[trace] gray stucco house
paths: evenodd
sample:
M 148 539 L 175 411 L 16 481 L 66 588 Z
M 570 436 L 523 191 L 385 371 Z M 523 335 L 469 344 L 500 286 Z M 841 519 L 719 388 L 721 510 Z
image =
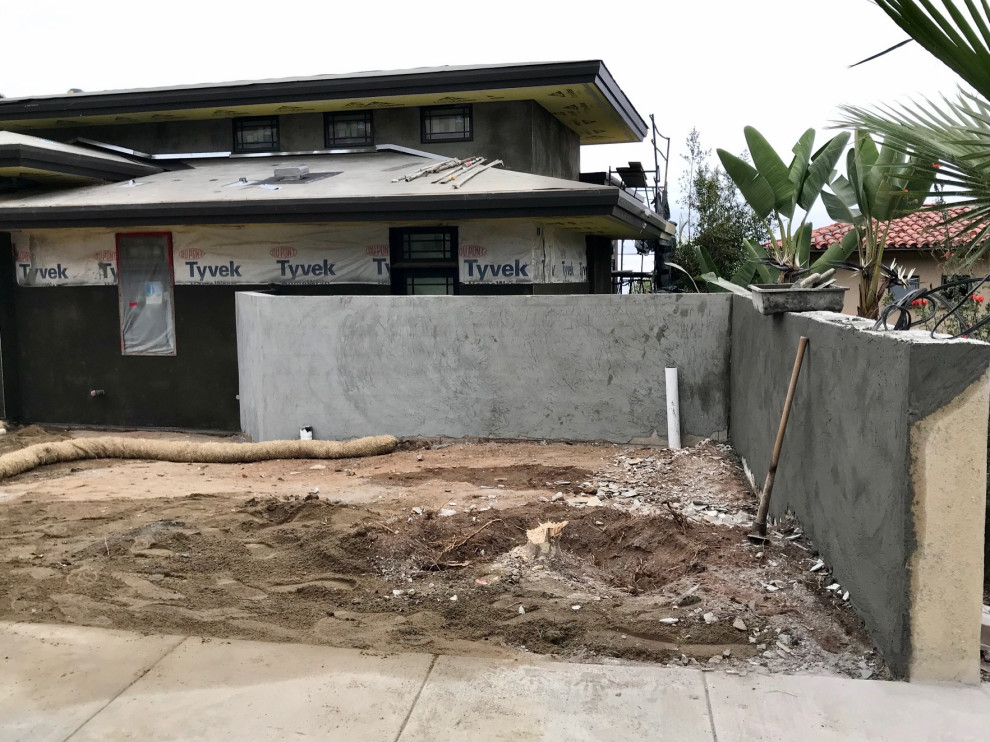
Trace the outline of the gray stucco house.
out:
M 670 238 L 673 226 L 639 199 L 618 187 L 579 181 L 580 146 L 644 140 L 648 126 L 599 60 L 575 62 L 403 70 L 0 100 L 0 336 L 3 416 L 34 422 L 116 426 L 233 430 L 239 429 L 234 294 L 244 289 L 301 294 L 530 294 L 608 292 L 612 240 Z

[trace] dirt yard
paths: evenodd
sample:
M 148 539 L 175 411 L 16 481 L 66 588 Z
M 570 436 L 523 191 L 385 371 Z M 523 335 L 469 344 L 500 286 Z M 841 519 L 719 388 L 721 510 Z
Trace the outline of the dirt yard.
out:
M 49 466 L 0 483 L 0 620 L 68 623 L 221 637 L 321 643 L 384 652 L 405 650 L 507 657 L 529 652 L 576 660 L 617 659 L 720 667 L 728 672 L 814 672 L 866 677 L 888 676 L 842 592 L 818 563 L 813 546 L 794 527 L 778 527 L 770 545 L 757 548 L 744 539 L 756 502 L 730 448 L 709 442 L 679 452 L 595 444 L 409 441 L 389 456 L 324 462 L 277 461 L 245 465 L 196 465 L 153 462 L 91 461 Z M 532 560 L 522 551 L 527 531 L 544 522 L 564 523 L 554 555 Z M 0 438 L 0 452 L 69 434 L 30 428 Z

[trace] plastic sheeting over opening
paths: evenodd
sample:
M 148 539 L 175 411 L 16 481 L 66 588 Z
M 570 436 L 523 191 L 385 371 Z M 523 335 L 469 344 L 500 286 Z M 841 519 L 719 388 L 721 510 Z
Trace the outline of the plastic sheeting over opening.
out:
M 169 234 L 156 235 L 119 235 L 117 240 L 120 311 L 122 350 L 125 355 L 172 355 L 176 354 Z

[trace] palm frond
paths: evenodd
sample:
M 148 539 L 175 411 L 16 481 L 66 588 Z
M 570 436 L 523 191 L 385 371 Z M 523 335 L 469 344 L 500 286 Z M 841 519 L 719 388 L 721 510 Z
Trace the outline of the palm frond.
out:
M 946 221 L 967 221 L 965 242 L 958 249 L 957 254 L 964 264 L 970 264 L 990 252 L 990 103 L 978 96 L 961 91 L 956 100 L 945 98 L 939 103 L 927 100 L 894 106 L 886 105 L 872 110 L 850 106 L 842 106 L 843 116 L 838 125 L 863 128 L 882 136 L 886 144 L 906 154 L 913 154 L 929 167 L 937 168 L 936 183 L 941 193 L 954 206 L 968 207 L 966 212 Z M 930 204 L 926 209 L 939 208 Z
M 894 45 L 882 51 L 877 53 L 848 66 L 849 69 L 856 67 L 879 58 L 887 54 L 912 42 L 914 40 L 909 38 Z
M 907 34 L 955 72 L 986 98 L 990 99 L 990 4 L 985 0 L 963 0 L 964 9 L 960 7 L 958 0 L 875 0 L 877 5 Z

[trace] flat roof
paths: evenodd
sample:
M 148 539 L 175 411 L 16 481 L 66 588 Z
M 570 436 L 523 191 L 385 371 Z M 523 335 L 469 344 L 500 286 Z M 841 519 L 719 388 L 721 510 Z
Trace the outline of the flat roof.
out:
M 378 152 L 255 158 L 234 157 L 188 161 L 189 168 L 135 178 L 127 182 L 83 187 L 41 194 L 12 194 L 0 200 L 0 229 L 120 226 L 211 223 L 348 222 L 386 221 L 403 223 L 502 218 L 531 218 L 588 233 L 617 238 L 650 238 L 673 235 L 673 227 L 643 203 L 619 189 L 491 167 L 455 188 L 450 183 L 433 183 L 442 173 L 406 181 L 400 177 L 438 161 L 409 153 L 383 150 Z M 310 178 L 301 182 L 273 181 L 275 168 L 290 167 L 308 165 Z
M 582 61 L 422 68 L 262 80 L 194 84 L 177 86 L 0 99 L 0 129 L 35 129 L 166 121 L 434 105 L 527 100 L 536 101 L 580 136 L 581 144 L 640 142 L 647 136 L 648 126 L 600 60 Z

